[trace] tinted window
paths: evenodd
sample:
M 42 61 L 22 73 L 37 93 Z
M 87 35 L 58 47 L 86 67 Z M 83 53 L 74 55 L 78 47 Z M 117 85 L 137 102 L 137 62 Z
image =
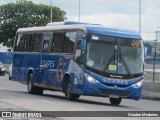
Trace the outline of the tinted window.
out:
M 62 51 L 62 47 L 65 34 L 66 33 L 63 32 L 59 33 L 54 33 L 53 38 L 52 47 L 52 51 L 50 52 L 57 53 L 61 53 Z
M 83 38 L 84 32 L 80 31 L 77 32 L 77 38 L 76 36 L 77 41 L 80 40 L 84 39 Z
M 83 38 L 84 33 L 80 31 L 78 32 L 77 33 L 76 42 L 77 40 L 76 45 L 76 49 L 75 56 L 75 60 L 80 66 L 82 61 L 81 50 L 81 42 Z
M 23 51 L 25 39 L 25 35 L 21 34 L 18 34 L 16 44 L 15 51 Z
M 49 44 L 49 40 L 44 40 L 42 51 L 43 53 L 47 53 L 48 52 Z
M 33 34 L 26 34 L 25 41 L 24 51 L 28 52 L 32 51 L 33 38 Z
M 53 36 L 49 36 L 45 35 L 43 38 L 44 40 L 42 50 L 43 53 L 47 53 L 49 49 L 49 43 L 52 37 Z
M 76 36 L 76 32 L 66 32 L 63 46 L 63 53 L 74 53 L 75 40 Z
M 81 49 L 81 40 L 78 40 L 76 44 L 76 49 Z
M 80 44 L 81 46 L 81 40 L 78 40 L 76 46 L 75 59 L 76 61 L 80 66 L 81 62 L 81 49 Z
M 34 40 L 33 44 L 34 42 L 33 47 L 33 52 L 40 52 L 41 46 L 43 35 L 42 33 L 38 33 L 34 35 Z

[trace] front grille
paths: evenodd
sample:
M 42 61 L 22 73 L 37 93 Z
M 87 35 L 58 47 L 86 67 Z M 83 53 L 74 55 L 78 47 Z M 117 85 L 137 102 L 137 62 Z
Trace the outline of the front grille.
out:
M 119 95 L 121 97 L 126 97 L 130 95 L 130 92 L 128 91 L 124 91 L 114 90 L 100 89 L 99 90 L 99 91 L 101 94 L 109 96 L 110 95 Z
M 129 87 L 131 85 L 120 85 L 116 84 L 117 87 Z M 115 85 L 115 84 L 103 83 L 104 85 L 114 87 Z

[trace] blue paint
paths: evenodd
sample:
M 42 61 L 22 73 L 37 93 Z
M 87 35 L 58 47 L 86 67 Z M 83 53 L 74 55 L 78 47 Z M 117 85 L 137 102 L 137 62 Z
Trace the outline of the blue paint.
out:
M 142 86 L 135 88 L 132 85 L 144 79 L 143 76 L 137 78 L 131 79 L 118 79 L 106 77 L 104 77 L 88 70 L 82 65 L 78 65 L 74 59 L 74 55 L 72 56 L 60 53 L 61 54 L 53 54 L 31 53 L 15 52 L 13 56 L 13 80 L 16 81 L 22 81 L 27 83 L 27 82 L 29 71 L 33 71 L 33 83 L 37 83 L 51 87 L 57 88 L 63 88 L 64 85 L 63 78 L 66 74 L 70 76 L 70 80 L 72 92 L 75 93 L 84 95 L 97 96 L 109 96 L 109 94 L 107 93 L 102 93 L 100 89 L 112 91 L 118 91 L 122 94 L 124 92 L 129 92 L 128 96 L 119 96 L 125 98 L 138 100 L 139 99 L 141 94 Z M 85 26 L 85 36 L 86 36 L 91 33 L 110 36 L 127 38 L 136 39 L 141 39 L 140 35 L 139 34 L 135 32 L 122 30 L 118 29 L 107 28 L 103 26 L 85 23 L 72 22 L 68 22 L 66 23 L 58 23 L 48 24 L 48 26 L 56 26 L 60 24 L 69 25 L 81 25 Z M 86 40 L 82 40 L 81 46 L 81 50 L 84 50 L 84 64 L 85 66 L 86 56 L 86 48 L 87 44 Z M 93 83 L 89 82 L 85 76 L 85 74 L 86 74 L 95 79 L 98 82 Z M 122 65 L 118 65 L 118 71 L 123 71 L 123 69 Z M 119 87 L 115 88 L 115 85 Z

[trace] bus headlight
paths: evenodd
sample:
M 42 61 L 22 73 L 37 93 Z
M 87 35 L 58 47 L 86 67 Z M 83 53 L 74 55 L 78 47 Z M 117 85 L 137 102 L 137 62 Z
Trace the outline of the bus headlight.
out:
M 89 81 L 90 83 L 94 83 L 99 82 L 97 80 L 85 73 L 84 74 L 84 75 L 88 82 Z
M 132 86 L 136 88 L 142 86 L 143 84 L 143 80 L 142 80 L 138 82 L 132 85 Z
M 2 71 L 5 71 L 5 68 L 2 68 Z

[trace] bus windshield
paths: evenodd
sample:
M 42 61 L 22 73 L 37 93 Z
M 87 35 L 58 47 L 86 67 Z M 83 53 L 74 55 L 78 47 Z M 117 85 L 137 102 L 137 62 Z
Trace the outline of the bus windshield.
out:
M 133 39 L 129 38 L 122 38 L 105 36 L 92 34 L 89 40 L 87 40 L 87 51 L 86 64 L 86 68 L 87 68 L 92 71 L 97 73 L 98 74 L 102 74 L 108 77 L 114 77 L 123 78 L 128 77 L 126 78 L 137 77 L 143 75 L 143 64 L 144 60 L 143 49 L 143 44 L 142 40 Z

